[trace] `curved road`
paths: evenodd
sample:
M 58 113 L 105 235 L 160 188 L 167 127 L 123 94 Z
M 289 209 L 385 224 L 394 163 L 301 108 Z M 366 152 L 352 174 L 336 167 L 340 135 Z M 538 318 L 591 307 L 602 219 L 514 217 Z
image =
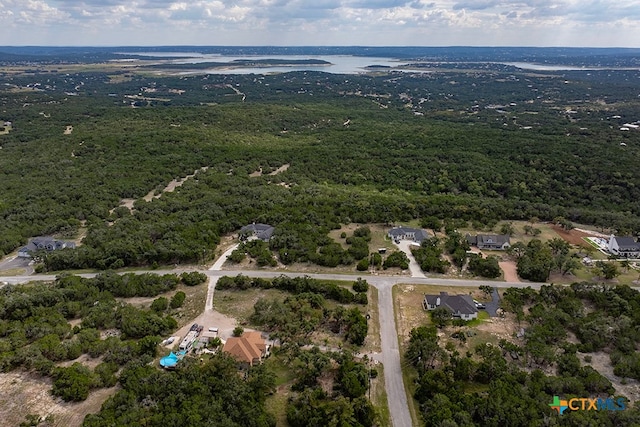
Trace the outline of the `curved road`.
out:
M 426 284 L 453 287 L 462 287 L 486 285 L 503 288 L 512 287 L 531 287 L 538 290 L 544 283 L 499 282 L 483 280 L 468 280 L 399 276 L 379 276 L 336 274 L 321 274 L 287 273 L 264 271 L 242 271 L 228 270 L 222 271 L 217 269 L 200 271 L 210 277 L 206 307 L 210 307 L 217 278 L 223 276 L 232 276 L 240 274 L 252 277 L 274 278 L 283 275 L 295 277 L 304 276 L 322 280 L 331 280 L 352 281 L 359 277 L 363 277 L 378 290 L 378 305 L 381 337 L 382 359 L 387 397 L 391 420 L 394 427 L 412 427 L 412 422 L 402 376 L 401 364 L 392 295 L 393 286 L 400 283 L 407 284 Z M 31 281 L 55 281 L 56 275 L 38 275 L 36 276 L 14 276 L 0 277 L 0 281 L 12 284 L 23 283 Z M 163 270 L 141 271 L 135 273 L 149 273 L 162 274 L 183 272 L 179 270 Z M 77 274 L 82 277 L 94 277 L 97 273 Z M 219 268 L 222 266 L 215 263 L 215 267 Z

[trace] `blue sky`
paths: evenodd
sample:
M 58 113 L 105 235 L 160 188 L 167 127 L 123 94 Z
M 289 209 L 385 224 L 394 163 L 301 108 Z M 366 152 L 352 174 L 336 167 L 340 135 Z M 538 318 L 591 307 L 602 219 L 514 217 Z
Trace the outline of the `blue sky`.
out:
M 640 0 L 525 0 L 521 1 L 479 0 L 440 1 L 436 0 L 181 0 L 0 0 L 0 44 L 8 45 L 347 45 L 392 46 L 396 45 L 441 46 L 459 45 L 476 46 L 556 46 L 640 47 Z

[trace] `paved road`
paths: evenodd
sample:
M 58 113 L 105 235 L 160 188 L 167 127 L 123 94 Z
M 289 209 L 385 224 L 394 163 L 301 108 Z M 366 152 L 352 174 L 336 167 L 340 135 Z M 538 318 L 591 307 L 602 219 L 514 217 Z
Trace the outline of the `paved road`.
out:
M 385 383 L 391 420 L 394 427 L 410 427 L 412 423 L 403 381 L 397 331 L 395 321 L 392 293 L 393 286 L 397 284 L 427 284 L 451 287 L 462 287 L 486 285 L 503 288 L 512 287 L 525 287 L 530 286 L 538 290 L 543 283 L 515 283 L 480 280 L 468 280 L 399 276 L 374 276 L 362 275 L 370 284 L 378 289 L 379 315 L 382 353 L 381 357 L 384 368 Z M 213 293 L 217 279 L 222 276 L 234 276 L 240 274 L 252 277 L 272 278 L 285 274 L 292 277 L 307 276 L 322 280 L 354 280 L 359 276 L 344 274 L 312 274 L 264 271 L 203 270 L 210 278 L 206 306 L 204 315 L 212 313 L 212 307 Z M 56 275 L 39 275 L 35 276 L 15 276 L 1 277 L 2 281 L 10 283 L 22 283 L 35 280 L 48 281 L 55 280 Z M 154 270 L 150 272 L 158 274 L 173 273 L 182 273 L 178 270 Z M 96 273 L 78 274 L 83 277 L 94 277 Z M 220 268 L 221 264 L 216 263 L 214 268 Z
M 500 297 L 498 291 L 496 287 L 494 287 L 491 294 L 492 300 L 484 305 L 487 312 L 492 317 L 496 317 L 497 315 L 497 310 L 499 307 L 500 301 Z
M 378 285 L 379 317 L 382 354 L 382 361 L 384 368 L 384 376 L 391 422 L 394 427 L 412 427 L 412 422 L 403 381 L 397 331 L 395 321 L 392 293 L 392 286 L 386 285 Z

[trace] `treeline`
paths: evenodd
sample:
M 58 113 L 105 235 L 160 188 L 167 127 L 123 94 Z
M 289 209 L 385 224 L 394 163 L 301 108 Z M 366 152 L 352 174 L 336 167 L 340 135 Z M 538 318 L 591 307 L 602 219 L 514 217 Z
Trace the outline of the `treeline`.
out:
M 353 283 L 354 290 L 357 290 L 355 294 L 344 287 L 334 283 L 313 279 L 307 276 L 297 277 L 291 277 L 283 275 L 270 280 L 261 278 L 253 278 L 242 275 L 238 275 L 234 277 L 226 276 L 219 278 L 215 288 L 222 289 L 232 289 L 243 290 L 251 288 L 271 289 L 272 288 L 296 294 L 309 293 L 321 295 L 326 298 L 344 304 L 349 304 L 354 303 L 366 305 L 368 303 L 367 296 L 368 285 L 365 280 L 359 278 Z

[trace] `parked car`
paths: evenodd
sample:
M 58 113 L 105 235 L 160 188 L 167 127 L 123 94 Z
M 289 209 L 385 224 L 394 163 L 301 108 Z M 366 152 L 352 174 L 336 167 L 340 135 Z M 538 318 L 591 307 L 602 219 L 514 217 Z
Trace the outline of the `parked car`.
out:
M 474 299 L 473 301 L 477 309 L 484 309 L 486 308 L 485 304 L 481 303 Z
M 191 326 L 190 331 L 198 331 L 199 325 L 196 323 L 195 323 Z

